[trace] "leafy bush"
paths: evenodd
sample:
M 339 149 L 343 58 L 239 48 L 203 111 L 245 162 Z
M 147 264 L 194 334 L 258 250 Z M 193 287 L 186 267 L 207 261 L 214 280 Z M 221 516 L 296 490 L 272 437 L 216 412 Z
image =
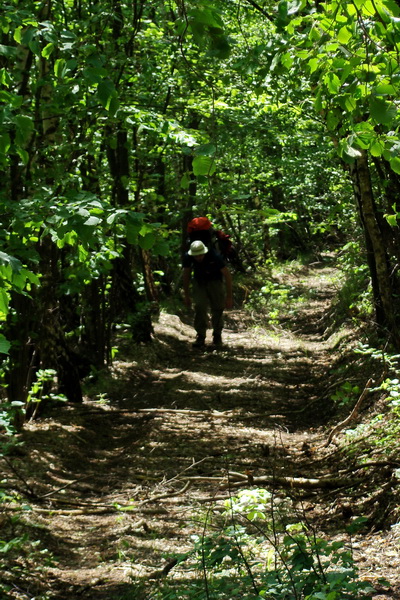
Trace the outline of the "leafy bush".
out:
M 231 600 L 235 599 L 246 600 L 369 600 L 374 591 L 369 584 L 358 579 L 357 572 L 350 550 L 340 541 L 330 542 L 319 537 L 304 524 L 298 523 L 281 527 L 291 502 L 282 504 L 283 510 L 274 506 L 275 500 L 270 493 L 262 489 L 244 490 L 226 502 L 224 515 L 228 522 L 220 530 L 208 535 L 198 535 L 193 538 L 194 549 L 179 560 L 186 570 L 195 569 L 196 576 L 185 581 L 158 588 L 150 593 L 147 600 Z
M 0 542 L 0 571 L 2 575 L 0 583 L 0 597 L 5 599 L 9 597 L 15 598 L 13 594 L 9 596 L 8 593 L 16 589 L 16 583 L 20 594 L 17 598 L 32 598 L 32 593 L 23 593 L 23 583 L 26 579 L 31 581 L 34 573 L 36 591 L 35 600 L 48 600 L 47 593 L 42 594 L 40 590 L 42 586 L 42 578 L 46 569 L 52 562 L 51 554 L 42 544 L 40 540 L 34 539 L 30 527 L 22 514 L 30 508 L 22 505 L 22 499 L 14 494 L 10 494 L 0 489 L 0 520 L 2 524 Z M 9 514 L 7 507 L 9 503 L 21 504 L 21 512 Z

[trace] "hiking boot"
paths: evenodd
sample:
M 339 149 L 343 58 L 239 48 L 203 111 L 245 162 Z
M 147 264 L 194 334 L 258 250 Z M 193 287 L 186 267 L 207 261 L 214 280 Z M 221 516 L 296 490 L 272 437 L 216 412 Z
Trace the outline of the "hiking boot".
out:
M 218 346 L 219 347 L 223 345 L 222 340 L 222 338 L 220 334 L 217 334 L 213 336 L 213 342 L 214 346 Z
M 193 343 L 192 346 L 196 348 L 200 348 L 205 346 L 205 336 L 197 335 L 196 339 Z

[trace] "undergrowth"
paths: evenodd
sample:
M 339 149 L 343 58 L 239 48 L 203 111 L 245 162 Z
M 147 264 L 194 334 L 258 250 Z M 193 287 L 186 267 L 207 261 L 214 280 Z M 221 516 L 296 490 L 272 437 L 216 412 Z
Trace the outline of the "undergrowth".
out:
M 300 600 L 371 600 L 374 590 L 369 583 L 360 579 L 352 556 L 350 530 L 346 541 L 330 541 L 320 536 L 294 513 L 289 499 L 277 503 L 278 499 L 265 489 L 249 489 L 225 501 L 223 520 L 218 527 L 213 523 L 205 522 L 203 533 L 193 538 L 193 548 L 190 552 L 176 557 L 180 574 L 173 583 L 156 586 L 142 598 L 148 600 Z M 355 521 L 352 525 L 354 531 L 357 525 Z
M 53 559 L 51 554 L 41 540 L 41 535 L 30 526 L 26 517 L 30 509 L 23 498 L 13 493 L 8 493 L 4 489 L 0 491 L 0 522 L 1 526 L 0 543 L 0 596 L 2 600 L 8 598 L 16 600 L 48 600 L 49 596 L 45 590 L 44 581 L 47 567 L 51 565 Z M 4 480 L 0 485 L 8 484 Z
M 399 498 L 396 491 L 400 477 L 400 464 L 396 463 L 400 448 L 400 381 L 396 376 L 400 357 L 379 348 L 375 349 L 365 343 L 356 349 L 360 360 L 355 366 L 356 372 L 385 373 L 385 377 L 371 388 L 370 397 L 375 400 L 366 403 L 368 410 L 342 434 L 339 446 L 342 455 L 364 467 L 367 461 L 391 460 L 388 485 L 381 491 L 387 495 L 385 511 L 377 514 L 376 502 L 372 507 L 367 496 L 358 518 L 352 520 L 351 529 L 343 533 L 343 541 L 332 541 L 313 529 L 304 517 L 294 513 L 289 498 L 277 503 L 274 495 L 264 489 L 248 489 L 232 497 L 224 504 L 222 517 L 211 519 L 212 510 L 207 512 L 202 534 L 193 538 L 191 551 L 181 555 L 165 557 L 177 562 L 173 572 L 178 574 L 171 582 L 153 582 L 150 590 L 139 581 L 133 582 L 131 599 L 160 600 L 368 600 L 375 591 L 359 577 L 351 549 L 351 536 L 358 526 L 399 526 Z M 0 597 L 46 600 L 47 596 L 36 590 L 34 596 L 17 584 L 34 573 L 38 580 L 49 562 L 49 554 L 32 533 L 24 517 L 25 499 L 11 491 L 10 483 L 4 480 L 0 486 L 0 519 L 2 534 L 0 541 L 0 566 L 3 576 L 0 586 Z M 272 274 L 258 275 L 258 285 L 242 298 L 247 311 L 256 313 L 271 324 L 282 322 L 282 317 L 295 314 L 302 304 L 312 300 L 317 290 L 291 285 L 285 274 L 298 275 L 304 265 L 293 262 Z M 340 289 L 335 306 L 336 314 L 354 319 L 369 315 L 368 294 L 365 284 L 365 272 L 348 270 L 346 281 Z M 345 361 L 336 387 L 332 389 L 331 398 L 340 410 L 349 413 L 363 390 L 359 378 L 353 382 L 350 367 L 354 368 L 354 363 Z M 3 403 L 0 417 L 3 439 L 0 451 L 6 458 L 15 436 L 13 421 L 17 407 Z M 157 353 L 144 346 L 135 349 L 139 369 L 147 362 L 157 362 Z M 98 402 L 107 402 L 103 387 L 111 382 L 97 374 Z M 42 401 L 44 387 L 39 385 L 31 390 L 30 402 L 35 405 Z M 361 288 L 365 292 L 357 305 L 357 294 Z M 112 377 L 113 385 L 119 385 L 118 376 Z M 120 334 L 121 347 L 127 343 Z

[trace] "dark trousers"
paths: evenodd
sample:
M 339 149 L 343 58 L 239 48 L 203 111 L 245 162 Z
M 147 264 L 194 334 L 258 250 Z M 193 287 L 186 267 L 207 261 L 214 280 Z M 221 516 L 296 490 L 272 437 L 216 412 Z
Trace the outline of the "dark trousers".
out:
M 224 322 L 223 317 L 223 313 L 225 305 L 225 287 L 223 281 L 214 280 L 200 283 L 195 280 L 193 282 L 193 296 L 195 313 L 194 326 L 198 336 L 205 337 L 209 322 L 209 310 L 211 313 L 211 323 L 214 336 L 220 336 L 222 331 Z

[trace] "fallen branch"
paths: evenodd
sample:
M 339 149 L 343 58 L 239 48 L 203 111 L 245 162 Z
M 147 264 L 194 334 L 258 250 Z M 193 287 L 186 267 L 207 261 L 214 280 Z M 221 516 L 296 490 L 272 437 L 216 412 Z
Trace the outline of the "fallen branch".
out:
M 149 413 L 172 414 L 204 417 L 223 418 L 238 416 L 238 413 L 233 411 L 226 411 L 204 410 L 177 409 L 155 408 L 148 408 L 146 409 L 138 409 L 134 412 L 145 413 Z
M 112 505 L 103 505 L 104 509 L 95 504 L 91 510 L 89 506 L 85 506 L 84 508 L 75 508 L 71 509 L 63 508 L 43 508 L 31 506 L 30 505 L 29 510 L 35 513 L 50 514 L 50 515 L 55 514 L 63 516 L 86 515 L 99 515 L 115 513 L 128 512 L 132 514 L 142 513 L 151 515 L 162 514 L 168 514 L 168 510 L 165 508 L 160 506 L 155 508 L 132 508 L 131 506 L 125 507 L 116 507 Z M 10 511 L 20 513 L 22 510 L 20 505 L 16 506 L 12 506 L 8 505 L 7 507 L 3 507 L 4 512 Z
M 227 495 L 217 495 L 209 497 L 201 498 L 196 499 L 196 502 L 201 504 L 205 503 L 221 501 L 229 500 L 232 496 L 229 494 L 225 494 Z
M 178 559 L 174 558 L 165 565 L 162 569 L 154 571 L 148 575 L 148 579 L 159 579 L 167 576 L 168 574 L 172 569 L 172 568 L 178 564 Z
M 190 476 L 186 477 L 182 477 L 180 478 L 186 481 L 197 482 L 199 482 L 218 483 L 224 480 L 223 478 L 216 476 L 215 477 L 211 476 Z
M 356 404 L 353 410 L 349 416 L 341 422 L 334 427 L 331 431 L 325 444 L 324 447 L 327 447 L 331 442 L 334 436 L 351 422 L 355 420 L 359 413 L 362 404 L 373 382 L 373 378 L 370 378 L 367 383 Z
M 359 479 L 345 479 L 338 477 L 306 478 L 300 477 L 260 476 L 256 478 L 253 475 L 251 485 L 263 485 L 267 484 L 275 487 L 312 489 L 327 488 L 333 489 L 340 487 L 351 487 L 359 484 L 363 480 Z M 249 485 L 249 480 L 232 481 L 232 479 L 228 482 L 224 482 L 220 487 L 220 489 L 224 489 L 241 487 Z
M 37 497 L 41 499 L 46 498 L 57 493 L 58 492 L 66 489 L 75 483 L 84 479 L 87 479 L 87 477 L 83 477 L 71 481 L 66 484 L 63 486 L 45 494 L 39 496 Z
M 18 480 L 19 480 L 25 485 L 26 489 L 25 493 L 31 498 L 35 498 L 37 496 L 36 495 L 33 489 L 26 480 L 14 466 L 12 462 L 5 456 L 0 454 L 0 458 L 2 458 L 9 468 L 14 474 Z
M 176 475 L 164 482 L 166 484 L 167 484 L 175 480 L 180 479 L 183 473 L 202 463 L 207 460 L 214 459 L 214 457 L 212 456 L 207 456 L 197 461 L 196 462 L 193 458 L 193 462 L 187 467 L 186 467 Z
M 163 499 L 174 497 L 184 493 L 190 486 L 192 482 L 191 480 L 188 480 L 182 489 L 175 491 L 167 493 L 159 494 L 152 497 L 146 499 L 139 503 L 139 507 L 140 507 L 148 503 Z
M 221 490 L 249 486 L 259 485 L 263 486 L 268 485 L 275 487 L 312 489 L 325 488 L 351 487 L 360 483 L 363 479 L 346 479 L 342 477 L 327 477 L 315 478 L 293 477 L 281 477 L 274 475 L 255 476 L 252 473 L 244 474 L 236 472 L 229 472 L 225 477 L 192 477 L 182 478 L 192 482 L 195 481 L 214 483 L 219 483 L 218 489 Z

